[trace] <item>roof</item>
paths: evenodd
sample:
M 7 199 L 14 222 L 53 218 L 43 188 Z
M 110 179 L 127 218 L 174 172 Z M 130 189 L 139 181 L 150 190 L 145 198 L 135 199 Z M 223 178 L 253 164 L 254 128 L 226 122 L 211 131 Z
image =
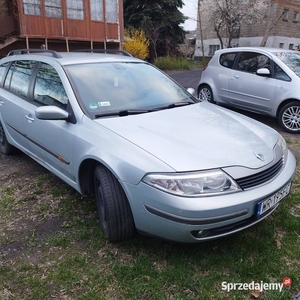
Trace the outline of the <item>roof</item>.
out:
M 124 51 L 112 50 L 106 50 L 100 49 L 101 53 L 95 50 L 91 54 L 91 49 L 72 52 L 57 52 L 52 50 L 34 49 L 18 49 L 10 52 L 6 58 L 3 58 L 3 60 L 10 60 L 13 56 L 15 61 L 16 57 L 17 59 L 36 60 L 37 57 L 42 58 L 43 61 L 52 60 L 50 61 L 56 60 L 59 64 L 64 65 L 77 64 L 79 63 L 100 62 L 144 62 L 141 60 L 133 57 L 128 53 Z M 108 53 L 104 53 L 102 52 L 110 52 Z

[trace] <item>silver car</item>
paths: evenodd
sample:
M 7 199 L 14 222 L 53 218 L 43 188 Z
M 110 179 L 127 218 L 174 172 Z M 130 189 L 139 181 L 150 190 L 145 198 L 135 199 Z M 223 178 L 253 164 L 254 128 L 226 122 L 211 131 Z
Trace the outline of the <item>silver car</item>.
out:
M 300 51 L 270 48 L 250 47 L 239 47 L 216 51 L 209 63 L 203 71 L 201 77 L 197 92 L 200 99 L 228 106 L 250 111 L 271 116 L 277 118 L 280 125 L 286 132 L 296 133 L 300 132 Z
M 27 51 L 13 51 L 8 57 L 0 60 L 0 147 L 2 154 L 10 154 L 16 146 L 82 194 L 94 193 L 104 234 L 109 241 L 117 241 L 131 237 L 136 231 L 165 239 L 183 242 L 195 242 L 209 240 L 237 232 L 258 223 L 273 212 L 290 191 L 296 165 L 295 158 L 288 149 L 282 136 L 272 129 L 252 119 L 204 101 L 200 101 L 166 75 L 148 63 L 128 56 L 88 53 L 59 53 L 49 50 L 42 53 L 31 53 Z

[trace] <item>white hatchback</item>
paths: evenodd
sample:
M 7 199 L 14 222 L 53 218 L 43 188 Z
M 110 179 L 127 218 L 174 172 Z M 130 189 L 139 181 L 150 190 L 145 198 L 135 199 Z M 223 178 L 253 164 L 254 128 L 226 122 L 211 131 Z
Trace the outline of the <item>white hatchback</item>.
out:
M 271 116 L 277 118 L 281 127 L 287 132 L 300 133 L 300 52 L 292 50 L 288 50 L 272 48 L 250 47 L 239 47 L 235 48 L 217 50 L 207 66 L 203 69 L 198 87 L 197 93 L 199 98 L 211 102 Z

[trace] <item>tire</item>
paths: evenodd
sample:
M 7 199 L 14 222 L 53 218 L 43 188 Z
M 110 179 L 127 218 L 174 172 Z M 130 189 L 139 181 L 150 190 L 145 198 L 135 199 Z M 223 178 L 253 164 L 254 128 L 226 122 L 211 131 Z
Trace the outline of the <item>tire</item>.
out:
M 198 93 L 198 98 L 203 101 L 206 101 L 211 103 L 215 103 L 213 98 L 213 94 L 211 89 L 208 85 L 204 85 L 200 87 Z
M 1 122 L 0 123 L 0 152 L 5 155 L 13 154 L 15 152 L 15 148 L 10 144 L 8 142 L 5 133 L 4 129 Z
M 109 170 L 100 165 L 96 167 L 94 174 L 94 183 L 95 195 L 102 229 L 105 236 L 110 242 L 117 242 L 131 237 L 135 231 L 135 226 L 130 206 L 126 196 L 119 182 Z
M 300 101 L 293 101 L 283 106 L 279 112 L 278 119 L 279 125 L 286 131 L 292 133 L 299 133 L 300 131 Z

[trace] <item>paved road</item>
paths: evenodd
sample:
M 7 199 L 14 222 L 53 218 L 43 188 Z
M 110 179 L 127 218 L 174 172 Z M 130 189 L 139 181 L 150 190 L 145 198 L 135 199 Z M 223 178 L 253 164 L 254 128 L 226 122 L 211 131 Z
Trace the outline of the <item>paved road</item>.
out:
M 183 87 L 188 88 L 194 88 L 196 91 L 199 82 L 201 71 L 200 69 L 195 69 L 197 70 L 176 71 L 171 71 L 166 73 L 170 76 L 183 86 Z

